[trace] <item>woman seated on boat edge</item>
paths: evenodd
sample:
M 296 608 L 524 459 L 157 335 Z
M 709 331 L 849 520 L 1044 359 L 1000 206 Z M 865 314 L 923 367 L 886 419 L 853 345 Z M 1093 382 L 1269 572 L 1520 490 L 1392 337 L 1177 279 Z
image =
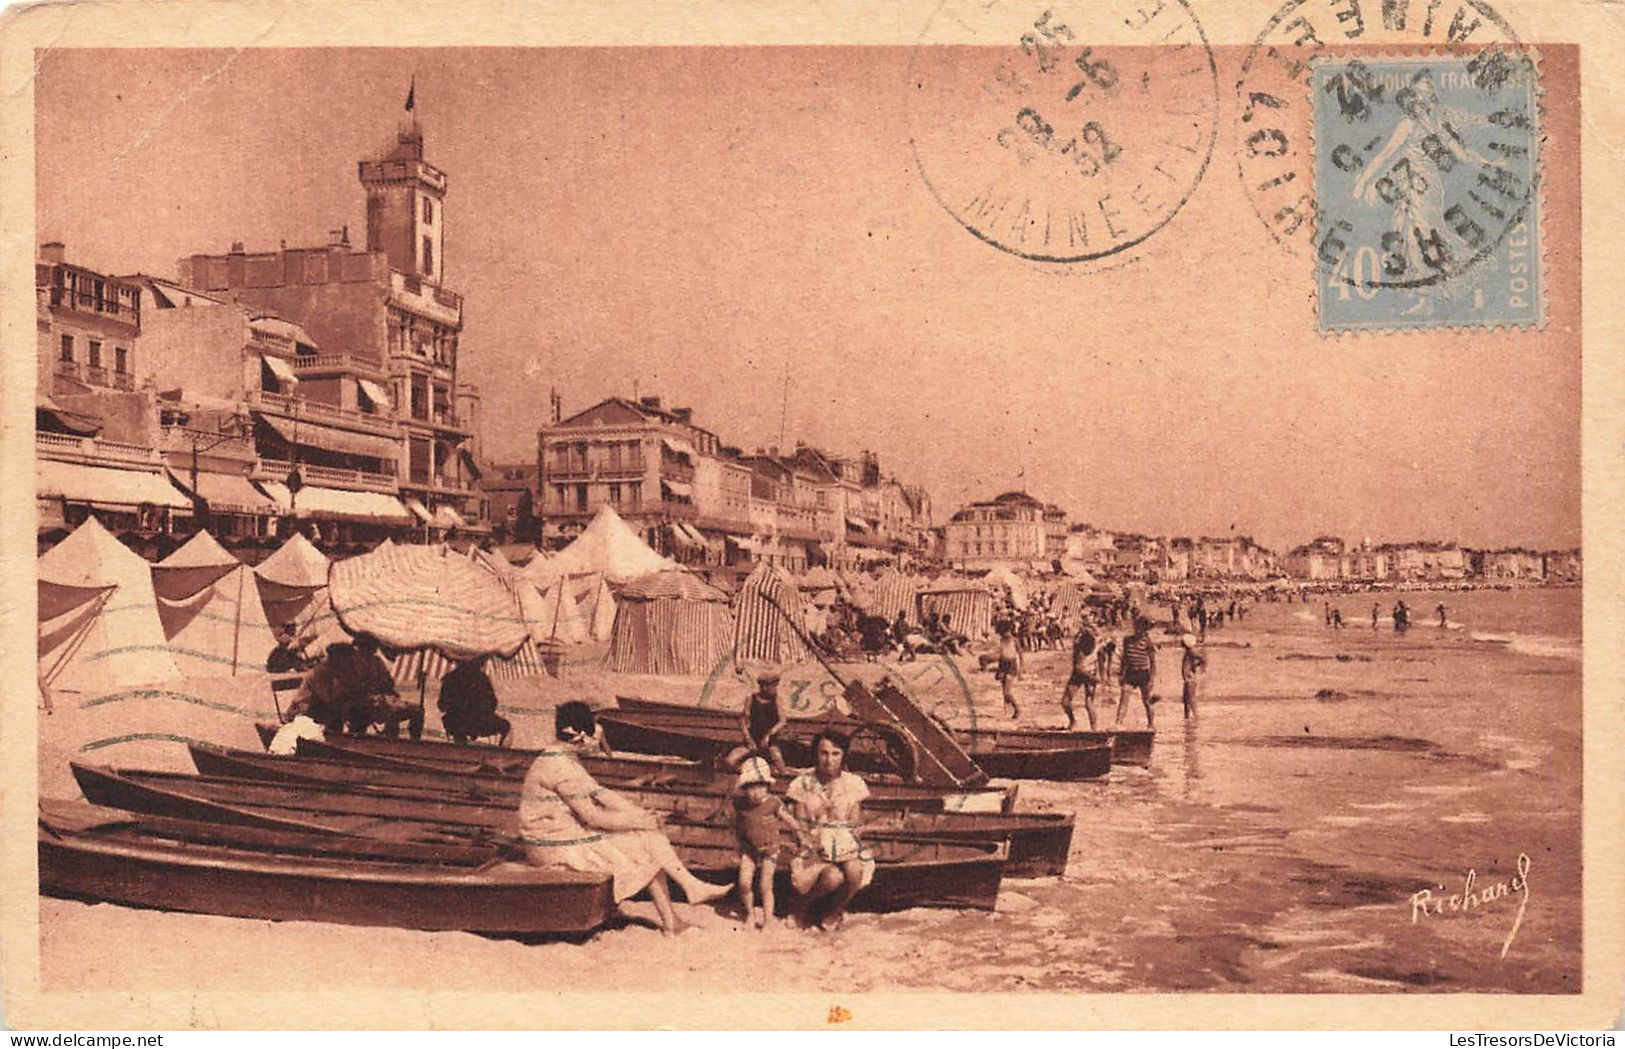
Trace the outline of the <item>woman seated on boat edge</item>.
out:
M 862 822 L 862 801 L 870 794 L 863 778 L 844 770 L 844 758 L 851 741 L 844 733 L 826 727 L 814 739 L 815 768 L 794 778 L 786 792 L 798 823 L 807 829 L 800 834 L 802 849 L 790 862 L 790 881 L 798 897 L 799 918 L 803 925 L 810 922 L 813 903 L 830 898 L 816 924 L 829 932 L 839 927 L 853 896 L 872 881 L 877 864 L 856 833 Z
M 630 800 L 600 786 L 577 760 L 570 739 L 593 736 L 596 725 L 590 708 L 580 701 L 567 701 L 555 710 L 555 746 L 541 750 L 527 773 L 521 791 L 518 814 L 522 841 L 528 861 L 537 866 L 561 866 L 580 871 L 599 871 L 613 875 L 613 895 L 618 904 L 647 888 L 655 906 L 663 933 L 671 936 L 679 930 L 668 885 L 674 881 L 692 904 L 711 902 L 729 893 L 732 887 L 704 882 L 687 869 L 660 828 L 656 817 Z

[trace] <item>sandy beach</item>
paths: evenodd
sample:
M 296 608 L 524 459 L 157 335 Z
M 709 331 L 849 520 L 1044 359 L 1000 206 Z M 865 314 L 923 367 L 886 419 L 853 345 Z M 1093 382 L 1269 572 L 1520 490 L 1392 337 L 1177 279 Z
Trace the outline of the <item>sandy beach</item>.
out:
M 441 991 L 574 989 L 867 991 L 884 989 L 1144 991 L 1449 991 L 1576 992 L 1580 987 L 1580 590 L 1445 595 L 1458 629 L 1434 626 L 1431 595 L 1405 595 L 1423 621 L 1404 636 L 1370 624 L 1372 595 L 1337 598 L 1349 627 L 1325 628 L 1320 604 L 1258 604 L 1246 620 L 1209 633 L 1206 690 L 1196 722 L 1180 718 L 1177 651 L 1166 637 L 1158 674 L 1158 739 L 1151 769 L 1115 768 L 1107 781 L 1079 784 L 1023 783 L 1023 809 L 1075 812 L 1078 822 L 1069 869 L 1063 878 L 1006 881 L 995 914 L 918 910 L 888 915 L 855 914 L 837 935 L 776 928 L 760 934 L 709 908 L 678 907 L 690 928 L 662 942 L 646 902 L 629 906 L 634 921 L 577 942 L 523 943 L 462 934 L 248 921 L 41 899 L 42 983 L 46 989 L 217 990 L 263 988 L 270 972 L 280 992 L 384 985 Z M 502 683 L 520 746 L 535 743 L 553 705 L 569 697 L 604 703 L 617 693 L 730 706 L 745 695 L 737 681 L 610 676 L 597 665 L 602 650 L 580 649 L 554 678 Z M 239 688 L 224 701 L 174 703 L 151 697 L 125 719 L 167 718 L 165 732 L 249 747 L 259 700 Z M 1064 652 L 1029 653 L 1019 689 L 1024 725 L 1058 727 Z M 926 690 L 935 703 L 959 703 L 958 720 L 1000 724 L 997 683 L 961 658 L 970 706 L 950 674 Z M 1413 893 L 1459 894 L 1471 870 L 1478 892 L 1515 876 L 1523 854 L 1529 891 L 1495 897 L 1466 912 L 1417 913 Z M 42 724 L 42 781 L 61 786 L 71 720 L 92 716 L 66 700 Z M 178 743 L 144 740 L 137 759 L 109 746 L 80 760 L 187 768 Z M 785 674 L 815 694 L 821 672 L 806 666 Z M 871 678 L 894 665 L 841 668 Z

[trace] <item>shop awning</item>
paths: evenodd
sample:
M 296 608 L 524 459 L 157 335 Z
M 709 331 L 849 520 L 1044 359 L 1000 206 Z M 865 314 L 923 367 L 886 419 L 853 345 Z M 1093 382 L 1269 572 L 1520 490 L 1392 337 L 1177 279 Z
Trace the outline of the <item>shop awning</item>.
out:
M 859 531 L 865 532 L 870 531 L 870 526 L 864 519 L 855 516 L 848 515 L 846 521 L 849 526 Z
M 171 485 L 164 475 L 154 472 L 127 470 L 48 460 L 36 460 L 36 495 L 105 507 L 129 508 L 147 504 L 178 509 L 191 509 L 192 501 Z
M 262 359 L 280 383 L 297 384 L 299 379 L 291 364 L 282 358 L 263 353 Z
M 678 525 L 691 540 L 702 547 L 706 545 L 706 539 L 699 531 L 692 526 L 684 522 L 678 522 Z
M 359 433 L 302 419 L 296 424 L 290 419 L 259 412 L 255 415 L 287 443 L 392 462 L 398 458 L 398 448 L 396 442 L 390 438 Z
M 432 524 L 434 518 L 420 500 L 412 497 L 408 497 L 402 501 L 406 507 L 421 523 Z
M 412 517 L 396 498 L 382 493 L 339 490 L 310 485 L 301 488 L 295 500 L 281 482 L 260 482 L 259 486 L 276 504 L 279 510 L 300 517 L 320 518 L 325 517 L 385 523 L 411 523 Z
M 246 478 L 235 474 L 199 473 L 196 494 L 202 497 L 214 512 L 253 514 L 274 514 L 279 510 L 274 501 L 251 485 Z M 183 490 L 192 491 L 189 472 L 170 470 L 170 476 Z
M 467 527 L 466 522 L 456 510 L 448 506 L 441 506 L 435 509 L 433 523 L 435 527 L 444 528 L 455 528 L 462 529 Z
M 679 438 L 663 435 L 661 439 L 664 446 L 669 450 L 676 454 L 694 457 L 698 454 L 696 450 L 688 441 Z
M 63 431 L 81 436 L 95 435 L 103 428 L 100 420 L 92 416 L 64 409 L 48 396 L 41 394 L 36 398 L 36 426 L 42 416 L 54 423 Z
M 744 550 L 754 551 L 759 550 L 760 546 L 758 539 L 747 537 L 737 537 L 729 536 L 726 541 Z
M 691 498 L 693 489 L 689 483 L 662 478 L 661 485 L 666 491 L 673 495 L 685 498 Z
M 365 379 L 357 379 L 358 388 L 365 398 L 370 401 L 376 410 L 387 411 L 391 406 L 391 401 L 388 391 L 378 383 Z

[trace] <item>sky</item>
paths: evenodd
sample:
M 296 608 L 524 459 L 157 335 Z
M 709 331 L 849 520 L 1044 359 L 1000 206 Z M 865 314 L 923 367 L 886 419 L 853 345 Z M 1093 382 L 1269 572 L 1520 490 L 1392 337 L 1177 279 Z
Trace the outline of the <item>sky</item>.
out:
M 1239 184 L 1234 120 L 1222 105 L 1214 159 L 1184 209 L 1136 251 L 1102 264 L 1041 264 L 1000 252 L 970 235 L 929 192 L 909 144 L 907 48 L 55 51 L 41 56 L 37 81 L 38 236 L 66 242 L 69 260 L 108 272 L 174 275 L 177 258 L 245 241 L 249 251 L 323 243 L 342 224 L 363 244 L 366 214 L 355 165 L 390 145 L 412 80 L 428 160 L 448 174 L 443 283 L 466 298 L 461 377 L 482 388 L 484 456 L 495 461 L 530 461 L 555 388 L 568 415 L 610 395 L 656 395 L 746 451 L 803 440 L 841 453 L 875 450 L 887 472 L 930 489 L 939 522 L 965 501 L 1020 487 L 1099 527 L 1172 535 L 1248 534 L 1279 550 L 1327 532 L 1354 539 L 1452 538 L 1471 545 L 1579 545 L 1580 437 L 1577 252 L 1550 253 L 1551 319 L 1542 332 L 1418 332 L 1326 338 L 1315 333 L 1312 264 L 1270 240 Z M 1569 212 L 1548 209 L 1548 243 L 1574 242 Z M 1219 84 L 1233 84 L 1240 53 L 1219 49 Z M 1561 198 L 1565 171 L 1554 172 L 1547 193 Z

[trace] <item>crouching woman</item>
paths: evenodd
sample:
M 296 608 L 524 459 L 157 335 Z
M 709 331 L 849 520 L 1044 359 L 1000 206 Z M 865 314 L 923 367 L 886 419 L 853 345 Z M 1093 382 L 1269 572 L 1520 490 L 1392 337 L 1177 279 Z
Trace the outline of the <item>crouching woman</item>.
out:
M 674 881 L 691 904 L 716 900 L 732 888 L 702 881 L 686 868 L 659 827 L 655 816 L 621 795 L 600 786 L 577 760 L 569 741 L 595 735 L 595 718 L 586 703 L 572 701 L 560 704 L 555 713 L 555 744 L 540 751 L 525 778 L 520 797 L 519 822 L 527 859 L 533 864 L 612 874 L 614 899 L 619 903 L 647 888 L 655 905 L 663 932 L 670 936 L 678 930 L 668 885 Z
M 854 895 L 872 882 L 876 862 L 858 838 L 862 802 L 870 794 L 864 780 L 844 769 L 844 760 L 849 744 L 848 736 L 828 728 L 814 738 L 815 768 L 793 780 L 786 793 L 799 823 L 804 828 L 803 849 L 790 863 L 791 884 L 800 898 L 800 912 L 805 921 L 813 902 L 830 898 L 818 925 L 827 930 L 838 928 Z

